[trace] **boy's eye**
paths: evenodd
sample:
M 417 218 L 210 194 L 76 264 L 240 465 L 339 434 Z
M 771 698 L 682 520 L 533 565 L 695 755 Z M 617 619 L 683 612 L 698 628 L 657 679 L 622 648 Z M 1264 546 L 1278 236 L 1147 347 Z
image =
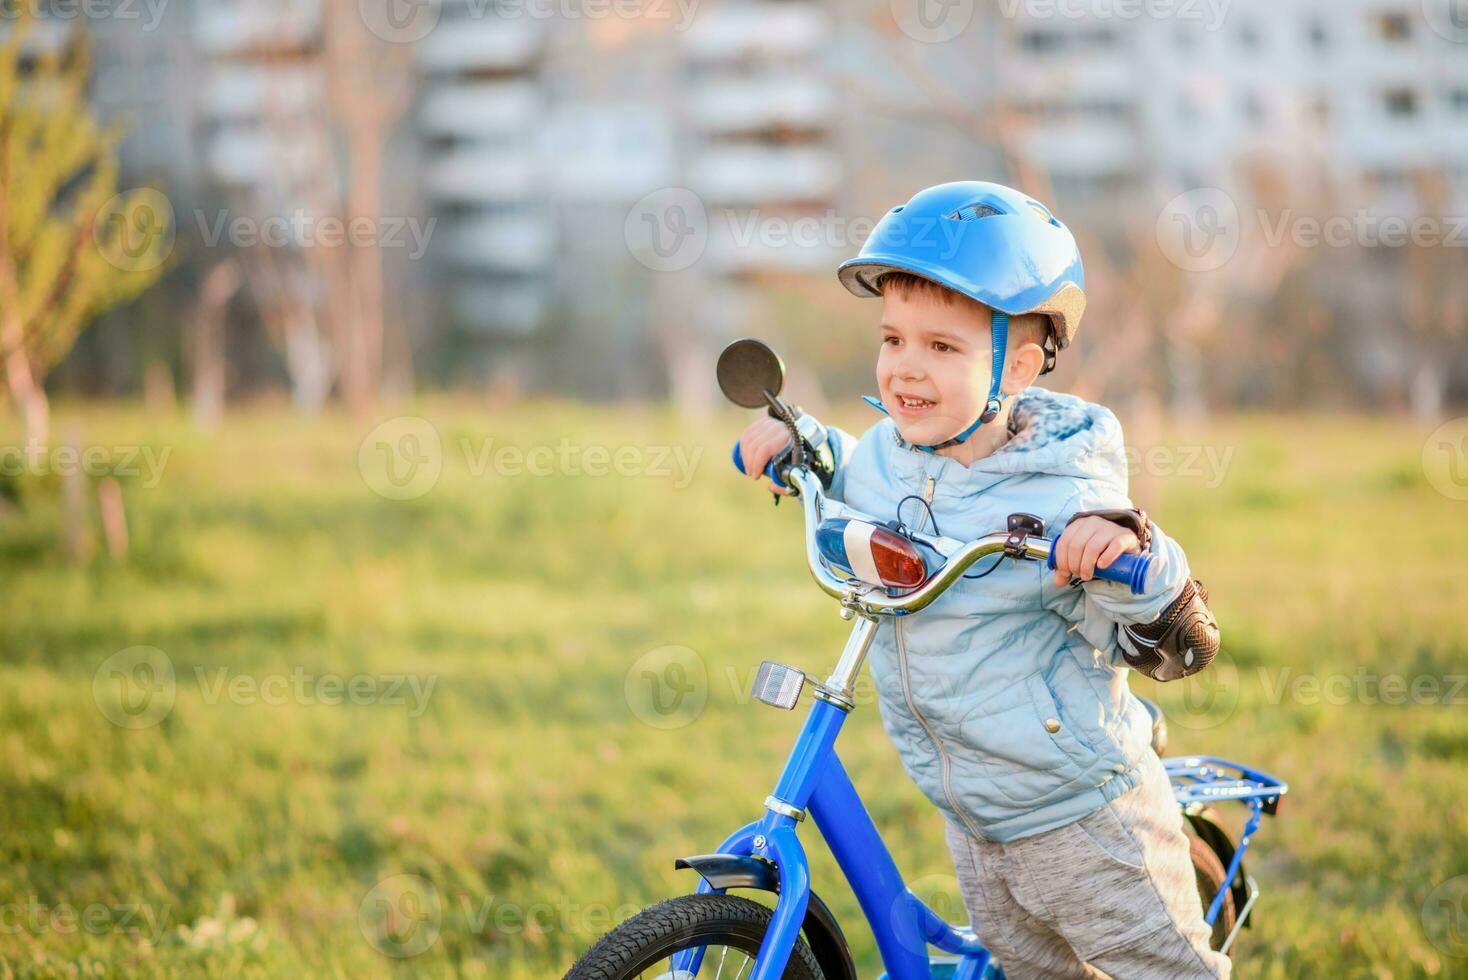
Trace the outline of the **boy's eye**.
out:
M 883 345 L 892 345 L 894 346 L 900 343 L 900 338 L 890 335 L 883 338 Z
M 952 347 L 948 344 L 944 342 L 934 342 L 933 345 L 934 350 L 941 352 L 946 352 L 952 350 Z

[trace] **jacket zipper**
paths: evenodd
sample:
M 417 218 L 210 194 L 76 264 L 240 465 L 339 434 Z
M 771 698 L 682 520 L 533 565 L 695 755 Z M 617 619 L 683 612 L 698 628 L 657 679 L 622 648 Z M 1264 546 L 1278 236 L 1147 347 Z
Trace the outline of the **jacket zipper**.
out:
M 951 764 L 947 750 L 932 727 L 917 709 L 911 695 L 902 618 L 896 618 L 893 623 L 899 660 L 899 668 L 904 699 L 909 711 L 922 727 L 939 753 L 944 793 L 950 807 L 974 838 L 982 836 L 973 825 L 953 794 L 951 783 Z
M 905 703 L 909 711 L 922 727 L 939 753 L 944 793 L 950 807 L 974 837 L 981 836 L 972 824 L 954 796 L 951 784 L 951 762 L 946 748 L 932 727 L 917 709 L 911 694 L 903 621 L 898 617 L 894 622 L 895 637 L 899 656 L 899 669 Z M 922 499 L 928 506 L 924 519 L 925 525 L 931 517 L 931 505 L 936 491 L 936 477 L 928 474 Z

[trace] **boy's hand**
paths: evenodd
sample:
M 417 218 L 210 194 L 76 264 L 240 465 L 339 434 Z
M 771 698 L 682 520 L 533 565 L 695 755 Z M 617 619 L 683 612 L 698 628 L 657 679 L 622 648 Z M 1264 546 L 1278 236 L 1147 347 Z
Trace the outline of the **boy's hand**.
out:
M 741 435 L 739 443 L 746 476 L 758 481 L 764 474 L 765 466 L 790 446 L 791 439 L 789 429 L 779 420 L 766 416 L 750 424 Z M 768 488 L 772 494 L 788 495 L 791 490 L 769 483 Z
M 1063 530 L 1055 549 L 1055 585 L 1064 586 L 1073 576 L 1087 582 L 1092 580 L 1096 569 L 1109 567 L 1114 560 L 1123 553 L 1140 553 L 1140 542 L 1132 531 L 1104 518 L 1089 516 L 1076 519 Z

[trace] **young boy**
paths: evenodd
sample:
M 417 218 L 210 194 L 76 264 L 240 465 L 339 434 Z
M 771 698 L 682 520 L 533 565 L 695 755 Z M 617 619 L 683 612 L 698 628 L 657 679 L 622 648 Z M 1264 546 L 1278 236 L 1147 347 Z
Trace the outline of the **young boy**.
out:
M 855 294 L 883 299 L 876 373 L 885 418 L 856 441 L 833 428 L 831 441 L 840 461 L 831 493 L 862 512 L 963 541 L 1004 528 L 1009 513 L 1035 513 L 1060 541 L 1053 575 L 1038 563 L 998 562 L 991 574 L 958 582 L 924 612 L 884 623 L 869 654 L 885 725 L 909 774 L 947 818 L 947 837 L 973 927 L 1012 979 L 1111 976 L 1133 980 L 1229 976 L 1229 961 L 1210 949 L 1180 813 L 1161 762 L 1150 746 L 1151 717 L 1127 686 L 1128 666 L 1165 681 L 1202 669 L 1217 651 L 1218 630 L 1180 547 L 1131 506 L 1120 425 L 1108 409 L 1031 385 L 1073 338 L 1084 307 L 1082 266 L 1074 239 L 1044 206 L 1016 190 L 987 182 L 955 182 L 926 189 L 884 217 L 858 256 L 842 265 L 839 279 Z M 761 419 L 740 437 L 746 471 L 756 476 L 787 446 L 787 429 L 774 419 Z M 1154 554 L 1144 595 L 1092 576 L 1124 552 Z

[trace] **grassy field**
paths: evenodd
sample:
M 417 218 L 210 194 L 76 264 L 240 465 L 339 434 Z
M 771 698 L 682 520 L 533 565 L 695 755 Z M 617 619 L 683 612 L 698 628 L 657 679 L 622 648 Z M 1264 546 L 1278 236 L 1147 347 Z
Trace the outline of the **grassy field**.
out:
M 606 927 L 644 905 L 693 887 L 672 857 L 711 849 L 731 828 L 756 815 L 799 719 L 748 701 L 751 671 L 766 656 L 825 673 L 846 630 L 801 566 L 796 508 L 773 508 L 727 468 L 725 450 L 741 416 L 694 429 L 663 413 L 541 406 L 511 410 L 444 401 L 417 406 L 439 437 L 399 420 L 371 435 L 341 419 L 311 423 L 265 408 L 234 418 L 215 436 L 117 407 L 62 408 L 56 426 L 119 471 L 132 537 L 127 560 L 64 558 L 57 458 L 4 485 L 23 502 L 0 520 L 0 976 L 473 976 L 521 980 L 558 976 Z M 1467 504 L 1435 492 L 1421 466 L 1425 431 L 1394 421 L 1256 416 L 1155 445 L 1140 502 L 1183 543 L 1213 594 L 1228 651 L 1205 686 L 1135 684 L 1168 710 L 1176 750 L 1228 754 L 1280 773 L 1293 785 L 1282 816 L 1262 830 L 1251 869 L 1266 889 L 1239 955 L 1241 977 L 1468 977 L 1468 647 Z M 868 702 L 847 725 L 842 751 L 902 869 L 926 896 L 954 907 L 955 888 L 937 816 L 906 780 Z M 817 886 L 843 919 L 867 977 L 879 970 L 853 900 L 811 834 Z M 382 444 L 420 462 L 388 473 Z

